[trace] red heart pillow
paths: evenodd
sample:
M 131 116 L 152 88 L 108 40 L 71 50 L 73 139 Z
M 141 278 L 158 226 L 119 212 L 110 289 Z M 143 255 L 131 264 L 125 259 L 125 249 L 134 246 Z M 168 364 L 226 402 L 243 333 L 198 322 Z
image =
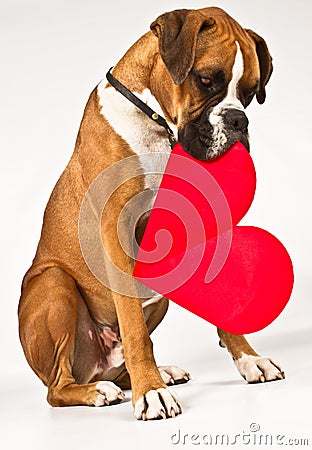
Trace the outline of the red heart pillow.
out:
M 279 241 L 266 231 L 252 227 L 234 227 L 248 211 L 253 199 L 256 183 L 255 170 L 250 156 L 242 143 L 236 143 L 224 156 L 212 161 L 197 161 L 185 152 L 180 144 L 176 145 L 170 156 L 139 250 L 133 276 L 139 281 L 213 324 L 231 333 L 242 334 L 257 331 L 272 322 L 281 312 L 289 299 L 293 284 L 293 275 L 292 264 L 287 252 Z

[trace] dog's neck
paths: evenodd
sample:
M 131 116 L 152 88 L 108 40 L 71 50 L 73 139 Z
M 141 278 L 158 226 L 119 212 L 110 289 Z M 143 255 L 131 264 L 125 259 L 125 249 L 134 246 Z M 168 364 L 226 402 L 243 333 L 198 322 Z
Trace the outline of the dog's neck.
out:
M 97 91 L 100 108 L 100 112 L 114 129 L 116 133 L 122 137 L 128 144 L 133 152 L 139 156 L 142 165 L 145 171 L 152 172 L 161 172 L 164 168 L 164 157 L 154 158 L 143 157 L 147 153 L 165 153 L 169 156 L 171 149 L 166 130 L 152 120 L 135 106 L 114 88 L 108 85 L 105 79 L 98 86 Z M 150 81 L 154 58 L 156 51 L 155 46 L 157 43 L 149 33 L 141 38 L 141 40 L 149 40 L 151 45 L 145 45 L 149 54 L 142 59 L 142 46 L 140 52 L 136 51 L 137 43 L 129 50 L 125 56 L 116 66 L 114 70 L 114 76 L 138 97 L 160 115 L 164 115 L 164 112 L 156 99 L 152 94 L 150 88 Z M 161 175 L 155 175 L 146 177 L 146 188 L 158 187 L 160 181 Z M 129 56 L 134 63 L 128 68 L 125 65 L 125 59 L 129 60 Z M 171 124 L 175 133 L 177 133 L 173 124 Z
M 155 63 L 155 58 L 158 52 L 158 41 L 151 31 L 144 35 L 135 43 L 131 47 L 115 66 L 114 69 L 114 76 L 132 92 L 142 93 L 146 88 L 150 90 L 150 83 L 153 67 Z M 142 52 L 142 48 L 144 48 L 145 52 Z M 132 64 L 128 64 L 130 60 Z

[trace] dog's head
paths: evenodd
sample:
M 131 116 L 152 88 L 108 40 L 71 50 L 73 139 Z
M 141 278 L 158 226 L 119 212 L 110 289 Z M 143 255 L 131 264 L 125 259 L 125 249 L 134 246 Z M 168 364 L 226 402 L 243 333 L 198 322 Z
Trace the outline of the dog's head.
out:
M 155 68 L 158 72 L 157 80 L 163 80 L 162 89 L 158 90 L 156 85 L 153 90 L 161 93 L 157 98 L 163 109 L 178 129 L 178 137 L 185 150 L 197 159 L 205 160 L 219 156 L 232 146 L 237 141 L 241 141 L 248 149 L 249 145 L 248 128 L 248 121 L 245 110 L 255 96 L 261 105 L 265 100 L 265 87 L 272 73 L 272 60 L 265 41 L 253 31 L 244 29 L 220 8 L 205 8 L 198 10 L 178 10 L 164 14 L 151 24 L 151 29 L 158 39 L 159 53 L 160 57 L 155 60 Z

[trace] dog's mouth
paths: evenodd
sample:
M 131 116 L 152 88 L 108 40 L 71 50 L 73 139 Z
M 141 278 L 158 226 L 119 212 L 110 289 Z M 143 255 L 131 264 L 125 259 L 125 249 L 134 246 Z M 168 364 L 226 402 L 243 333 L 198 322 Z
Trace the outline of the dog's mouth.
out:
M 178 137 L 185 151 L 195 158 L 201 160 L 210 160 L 221 156 L 237 142 L 239 141 L 249 150 L 248 119 L 244 112 L 239 109 L 229 108 L 221 111 L 217 114 L 212 113 L 211 109 L 205 110 L 198 119 L 188 122 L 179 132 Z

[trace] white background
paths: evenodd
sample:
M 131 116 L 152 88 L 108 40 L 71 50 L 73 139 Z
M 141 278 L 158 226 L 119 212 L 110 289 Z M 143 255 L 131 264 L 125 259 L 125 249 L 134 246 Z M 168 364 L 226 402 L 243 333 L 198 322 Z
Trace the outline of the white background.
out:
M 169 313 L 154 335 L 155 351 L 158 362 L 162 364 L 177 364 L 190 370 L 194 378 L 190 385 L 176 387 L 184 410 L 183 416 L 163 422 L 141 423 L 133 419 L 130 400 L 119 406 L 98 409 L 86 407 L 51 409 L 45 401 L 46 391 L 25 362 L 18 339 L 16 314 L 22 277 L 30 265 L 38 242 L 44 208 L 53 187 L 71 155 L 84 106 L 91 91 L 136 39 L 148 29 L 150 24 L 159 14 L 173 9 L 211 6 L 204 1 L 116 0 L 111 1 L 97 0 L 0 0 L 1 57 L 0 82 L 1 94 L 1 179 L 1 311 L 0 444 L 3 449 L 99 448 L 103 447 L 152 449 L 161 448 L 194 448 L 187 436 L 186 443 L 174 445 L 169 441 L 179 428 L 182 434 L 227 433 L 238 434 L 248 430 L 251 423 L 259 423 L 262 433 L 285 434 L 290 438 L 311 437 L 311 345 L 312 339 L 311 308 L 311 188 L 312 166 L 311 129 L 311 31 L 312 7 L 309 0 L 285 1 L 215 0 L 214 5 L 225 9 L 244 26 L 253 29 L 266 39 L 274 59 L 274 73 L 267 89 L 267 100 L 263 107 L 254 102 L 249 108 L 252 155 L 257 169 L 258 185 L 255 201 L 243 222 L 264 228 L 276 235 L 286 246 L 293 259 L 296 282 L 291 301 L 283 313 L 270 327 L 249 338 L 260 353 L 275 358 L 283 364 L 288 378 L 284 381 L 261 385 L 248 386 L 240 377 L 226 352 L 219 348 L 215 329 L 204 321 L 172 304 Z M 242 444 L 236 448 L 250 447 Z

